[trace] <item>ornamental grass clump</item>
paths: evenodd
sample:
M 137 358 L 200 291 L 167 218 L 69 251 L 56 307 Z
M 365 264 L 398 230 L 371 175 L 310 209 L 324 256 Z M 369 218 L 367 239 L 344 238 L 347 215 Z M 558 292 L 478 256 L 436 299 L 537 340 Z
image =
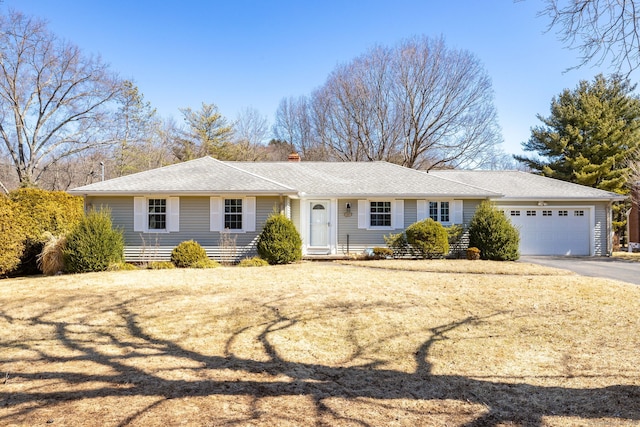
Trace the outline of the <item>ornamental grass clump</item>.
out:
M 209 259 L 204 248 L 197 242 L 192 240 L 182 242 L 174 248 L 171 254 L 171 260 L 176 267 L 181 268 L 192 268 L 190 267 L 203 268 L 200 266 L 205 264 Z
M 302 241 L 300 236 L 292 221 L 282 214 L 272 214 L 267 220 L 261 233 L 258 238 L 257 249 L 261 258 L 265 260 L 270 264 L 288 264 L 302 259 Z
M 48 232 L 42 251 L 37 258 L 37 267 L 46 275 L 54 275 L 64 271 L 64 250 L 66 246 L 67 239 L 66 236 L 55 236 L 49 233 Z

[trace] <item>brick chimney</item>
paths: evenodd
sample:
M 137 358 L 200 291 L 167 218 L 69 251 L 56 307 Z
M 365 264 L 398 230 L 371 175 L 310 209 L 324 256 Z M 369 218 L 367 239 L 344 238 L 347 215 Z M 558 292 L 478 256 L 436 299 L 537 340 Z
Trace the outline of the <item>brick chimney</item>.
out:
M 300 162 L 301 160 L 299 153 L 294 152 L 290 154 L 289 155 L 287 159 L 290 162 Z

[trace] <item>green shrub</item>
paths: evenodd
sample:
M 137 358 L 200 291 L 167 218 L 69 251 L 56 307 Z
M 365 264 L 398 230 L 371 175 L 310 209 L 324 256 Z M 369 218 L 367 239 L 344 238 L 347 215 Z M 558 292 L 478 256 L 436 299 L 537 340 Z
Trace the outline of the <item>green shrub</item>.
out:
M 466 256 L 467 260 L 479 260 L 480 258 L 480 251 L 478 248 L 474 247 L 469 247 L 466 252 Z
M 240 261 L 239 265 L 237 266 L 244 267 L 260 267 L 269 265 L 269 263 L 265 260 L 259 257 L 254 257 L 252 258 L 246 258 Z
M 449 245 L 447 232 L 443 226 L 439 223 L 430 218 L 420 221 L 409 226 L 405 231 L 407 242 L 412 248 L 414 254 L 424 258 L 429 258 L 440 257 L 449 252 Z
M 47 233 L 56 236 L 62 236 L 72 231 L 75 227 L 84 217 L 84 203 L 81 197 L 73 196 L 61 191 L 47 191 L 34 188 L 21 188 L 10 193 L 9 197 L 16 204 L 18 219 L 23 231 L 24 250 L 21 256 L 21 262 L 17 270 L 17 274 L 36 274 L 40 272 L 37 266 L 37 259 L 44 249 Z
M 15 270 L 19 263 L 24 250 L 24 234 L 17 213 L 17 205 L 6 196 L 0 196 L 0 277 Z
M 92 210 L 87 214 L 67 237 L 67 244 L 63 252 L 64 256 L 65 270 L 74 273 L 97 271 L 105 271 L 113 264 L 121 263 L 123 260 L 124 240 L 122 231 L 113 229 L 109 210 L 102 210 L 98 211 Z
M 267 220 L 262 231 L 258 237 L 257 248 L 260 257 L 265 260 L 270 264 L 288 264 L 300 260 L 302 256 L 302 242 L 299 234 L 292 221 L 282 214 L 272 214 Z
M 194 266 L 198 262 L 202 262 L 208 260 L 208 257 L 204 248 L 197 242 L 192 240 L 182 242 L 174 248 L 171 254 L 171 260 L 175 265 L 176 267 L 183 268 L 189 268 Z
M 409 249 L 405 233 L 399 233 L 397 234 L 389 234 L 389 236 L 383 236 L 386 245 L 392 252 L 394 257 L 400 257 L 408 253 Z
M 220 267 L 220 263 L 214 260 L 210 259 L 206 258 L 208 259 L 202 259 L 195 262 L 191 265 L 191 268 L 207 269 Z
M 137 266 L 133 264 L 124 262 L 121 262 L 117 263 L 113 263 L 108 266 L 107 271 L 129 271 L 138 270 Z
M 147 264 L 147 268 L 152 270 L 171 269 L 175 269 L 175 265 L 173 262 L 167 261 L 152 261 Z
M 393 256 L 393 250 L 390 249 L 386 247 L 374 247 L 372 252 L 373 254 L 373 259 L 385 259 L 389 257 Z
M 477 247 L 480 251 L 481 259 L 505 261 L 517 260 L 519 257 L 519 235 L 518 231 L 511 223 L 504 213 L 496 208 L 491 203 L 484 201 L 478 207 L 470 223 L 469 230 L 469 243 L 470 247 Z

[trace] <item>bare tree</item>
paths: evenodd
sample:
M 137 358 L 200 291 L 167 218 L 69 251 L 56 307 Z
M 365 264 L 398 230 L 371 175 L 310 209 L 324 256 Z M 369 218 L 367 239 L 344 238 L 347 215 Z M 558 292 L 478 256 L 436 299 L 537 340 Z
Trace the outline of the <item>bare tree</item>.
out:
M 0 16 L 0 138 L 4 144 L 22 185 L 36 184 L 45 170 L 60 161 L 81 152 L 111 142 L 104 139 L 103 130 L 109 125 L 108 108 L 122 88 L 120 81 L 99 58 L 85 57 L 77 47 L 59 39 L 47 29 L 43 21 L 12 11 L 6 16 Z
M 265 150 L 269 129 L 268 123 L 266 117 L 262 116 L 258 110 L 249 107 L 240 111 L 234 124 L 234 142 L 237 152 L 235 160 L 244 160 L 249 161 L 262 160 L 266 155 Z
M 307 160 L 322 160 L 314 157 L 314 143 L 312 133 L 312 114 L 309 99 L 303 95 L 297 98 L 291 97 L 282 99 L 276 112 L 275 123 L 273 127 L 273 133 L 276 140 L 282 141 L 286 141 L 293 146 L 300 155 Z
M 310 151 L 322 152 L 327 160 L 354 161 L 384 160 L 416 168 L 456 167 L 460 166 L 473 167 L 484 166 L 492 157 L 501 140 L 493 99 L 491 81 L 477 58 L 468 52 L 447 49 L 443 40 L 418 37 L 403 42 L 392 48 L 377 47 L 347 64 L 339 66 L 328 78 L 326 83 L 312 94 L 310 100 L 301 97 L 299 109 L 292 100 L 282 102 L 276 117 L 276 135 Z M 294 132 L 299 129 L 309 130 L 307 133 Z
M 640 3 L 636 0 L 545 0 L 546 6 L 539 14 L 548 16 L 551 20 L 549 30 L 556 29 L 559 37 L 569 48 L 577 49 L 580 53 L 580 60 L 579 67 L 591 62 L 601 66 L 607 59 L 617 71 L 627 70 L 629 73 L 640 66 L 640 30 L 639 25 Z

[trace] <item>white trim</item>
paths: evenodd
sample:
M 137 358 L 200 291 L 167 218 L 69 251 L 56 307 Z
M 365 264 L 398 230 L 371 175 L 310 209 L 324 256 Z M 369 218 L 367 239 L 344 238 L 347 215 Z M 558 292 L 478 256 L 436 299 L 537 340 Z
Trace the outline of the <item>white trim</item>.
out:
M 161 195 L 148 195 L 146 196 L 134 197 L 134 231 L 145 233 L 162 233 L 179 232 L 180 201 L 180 197 Z M 166 200 L 166 210 L 165 214 L 166 224 L 166 229 L 148 229 L 149 219 L 148 202 L 152 199 Z
M 256 219 L 257 215 L 256 210 L 256 197 L 248 196 L 225 195 L 223 196 L 214 196 L 210 197 L 210 231 L 215 232 L 225 231 L 231 233 L 239 233 L 254 232 L 256 229 Z M 224 230 L 224 224 L 225 213 L 224 210 L 224 200 L 237 199 L 242 200 L 242 229 L 232 229 Z
M 596 245 L 595 238 L 595 217 L 596 209 L 595 205 L 549 205 L 545 206 L 535 205 L 503 205 L 499 204 L 495 206 L 504 212 L 506 217 L 511 218 L 507 211 L 512 210 L 518 210 L 526 216 L 526 210 L 583 210 L 588 211 L 589 221 L 589 256 L 595 256 L 595 249 Z M 610 239 L 608 235 L 606 239 Z
M 358 229 L 377 230 L 385 230 L 404 229 L 404 199 L 384 198 L 377 198 L 358 199 Z M 370 222 L 371 216 L 371 202 L 389 202 L 390 206 L 391 226 L 371 226 Z

